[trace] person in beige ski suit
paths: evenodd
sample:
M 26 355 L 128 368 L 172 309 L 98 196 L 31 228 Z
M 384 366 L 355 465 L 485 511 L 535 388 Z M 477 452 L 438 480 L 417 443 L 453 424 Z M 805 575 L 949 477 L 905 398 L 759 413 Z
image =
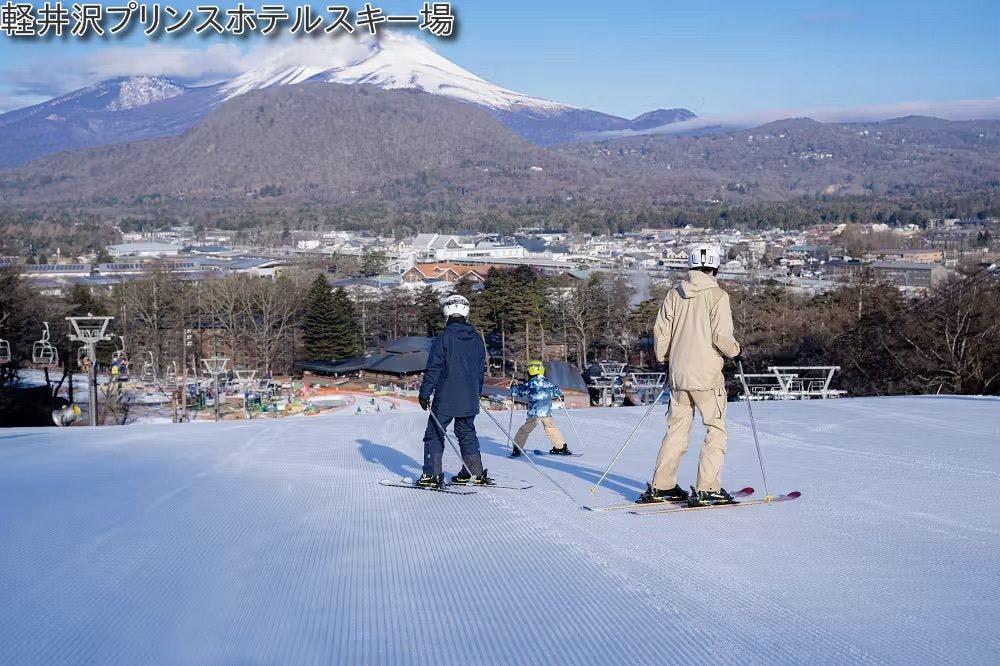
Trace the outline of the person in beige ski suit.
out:
M 702 504 L 732 502 L 732 497 L 721 487 L 721 474 L 727 446 L 726 412 L 727 398 L 722 370 L 725 357 L 736 358 L 742 350 L 735 337 L 729 297 L 716 280 L 722 252 L 716 245 L 698 244 L 689 251 L 689 276 L 667 295 L 659 311 L 654 328 L 655 355 L 659 362 L 668 361 L 670 394 L 667 428 L 656 462 L 652 483 L 639 501 L 687 501 Z M 676 476 L 681 459 L 689 447 L 691 428 L 696 408 L 700 414 L 707 431 L 700 455 L 694 495 L 689 500 L 688 493 L 679 487 Z

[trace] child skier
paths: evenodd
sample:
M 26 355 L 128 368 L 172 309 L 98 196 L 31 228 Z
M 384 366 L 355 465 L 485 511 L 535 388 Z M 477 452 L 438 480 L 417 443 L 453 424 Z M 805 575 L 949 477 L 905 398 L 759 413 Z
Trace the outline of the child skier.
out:
M 563 393 L 558 387 L 547 380 L 544 375 L 545 370 L 544 365 L 540 360 L 531 360 L 527 367 L 528 381 L 518 385 L 512 385 L 511 390 L 512 397 L 527 398 L 529 407 L 526 420 L 514 437 L 515 444 L 510 457 L 519 457 L 530 433 L 534 430 L 538 423 L 542 423 L 546 434 L 552 444 L 550 455 L 572 455 L 561 433 L 554 423 L 551 414 L 552 398 L 563 398 Z
M 486 362 L 485 349 L 480 335 L 468 321 L 470 307 L 467 299 L 457 294 L 446 298 L 443 303 L 443 312 L 447 322 L 445 329 L 435 338 L 430 351 L 418 398 L 421 407 L 432 412 L 425 431 L 423 472 L 416 485 L 430 487 L 440 487 L 444 485 L 442 469 L 445 430 L 454 419 L 454 428 L 463 459 L 463 469 L 451 479 L 452 483 L 471 483 L 490 486 L 493 482 L 483 467 L 474 420 L 479 411 Z
M 723 373 L 723 357 L 736 358 L 742 350 L 733 335 L 733 325 L 729 297 L 719 286 L 716 279 L 721 257 L 721 248 L 708 244 L 697 244 L 690 249 L 688 279 L 669 292 L 660 309 L 654 327 L 655 352 L 658 362 L 669 358 L 670 400 L 666 432 L 657 459 L 653 479 L 637 502 L 686 501 L 692 506 L 734 502 L 732 496 L 722 488 L 720 480 L 724 456 L 727 448 L 727 431 L 725 422 L 726 394 Z M 700 455 L 696 484 L 690 497 L 676 482 L 676 474 L 682 457 L 689 447 L 690 434 L 695 408 L 700 413 L 707 432 Z

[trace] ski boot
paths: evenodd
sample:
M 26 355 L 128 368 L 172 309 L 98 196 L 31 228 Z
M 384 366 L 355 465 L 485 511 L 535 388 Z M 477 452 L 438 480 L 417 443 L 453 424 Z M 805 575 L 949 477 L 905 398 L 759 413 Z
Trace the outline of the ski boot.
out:
M 509 455 L 510 458 L 516 458 L 521 456 L 522 454 L 522 450 L 518 446 L 514 445 L 512 451 Z
M 488 486 L 495 485 L 496 483 L 495 479 L 489 477 L 486 469 L 483 469 L 482 473 L 476 477 L 472 477 L 472 485 Z
M 653 488 L 651 484 L 647 484 L 647 488 L 635 502 L 639 504 L 670 502 L 682 502 L 688 500 L 689 494 L 678 485 L 675 485 L 672 489 L 664 490 Z
M 421 477 L 413 484 L 419 487 L 432 488 L 444 488 L 444 474 L 436 475 L 422 474 Z
M 692 507 L 728 504 L 732 504 L 739 503 L 725 489 L 721 488 L 716 491 L 696 491 L 692 486 L 692 491 L 690 496 L 687 501 L 687 506 Z
M 549 452 L 550 455 L 564 455 L 568 456 L 573 454 L 566 445 L 565 445 L 561 448 L 552 447 Z
M 463 485 L 468 483 L 474 479 L 471 474 L 464 466 L 459 473 L 451 477 L 451 483 L 458 485 Z

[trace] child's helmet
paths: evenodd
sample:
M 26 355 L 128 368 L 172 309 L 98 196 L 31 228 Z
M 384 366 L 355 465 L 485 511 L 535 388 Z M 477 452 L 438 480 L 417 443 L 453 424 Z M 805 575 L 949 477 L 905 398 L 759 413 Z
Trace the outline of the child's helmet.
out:
M 543 362 L 539 360 L 535 359 L 530 361 L 527 366 L 527 374 L 530 376 L 542 376 L 545 372 L 545 368 Z

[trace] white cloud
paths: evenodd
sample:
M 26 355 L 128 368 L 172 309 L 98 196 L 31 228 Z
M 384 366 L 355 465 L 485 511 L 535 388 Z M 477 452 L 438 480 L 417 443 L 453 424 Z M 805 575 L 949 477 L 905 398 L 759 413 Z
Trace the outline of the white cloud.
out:
M 83 63 L 84 75 L 90 79 L 89 83 L 122 76 L 163 76 L 194 82 L 210 81 L 230 77 L 240 71 L 243 54 L 239 47 L 230 43 L 211 45 L 203 49 L 195 49 L 148 44 L 140 47 L 113 47 L 100 50 L 86 58 Z
M 213 44 L 203 48 L 179 47 L 154 44 L 102 48 L 80 59 L 0 67 L 0 84 L 3 88 L 3 95 L 0 99 L 0 112 L 36 103 L 112 78 L 138 76 L 161 76 L 171 78 L 185 85 L 202 85 L 226 80 L 256 67 L 301 66 L 322 66 L 326 68 L 351 64 L 365 56 L 375 38 L 364 34 L 355 36 L 300 38 L 288 36 L 263 40 L 248 48 L 232 43 Z M 408 39 L 402 36 L 388 36 L 392 39 Z
M 257 67 L 275 68 L 300 66 L 305 67 L 321 67 L 325 69 L 350 65 L 368 56 L 378 37 L 356 33 L 350 36 L 343 35 L 332 38 L 305 39 L 290 37 L 284 37 L 262 43 L 245 53 L 240 62 L 241 72 Z M 394 35 L 391 39 L 405 39 Z
M 0 68 L 0 79 L 12 108 L 38 103 L 111 78 L 144 75 L 169 77 L 187 85 L 209 83 L 229 78 L 242 70 L 242 51 L 234 44 L 215 44 L 203 49 L 183 48 L 148 44 L 140 47 L 112 47 L 101 49 L 79 60 L 24 64 Z

